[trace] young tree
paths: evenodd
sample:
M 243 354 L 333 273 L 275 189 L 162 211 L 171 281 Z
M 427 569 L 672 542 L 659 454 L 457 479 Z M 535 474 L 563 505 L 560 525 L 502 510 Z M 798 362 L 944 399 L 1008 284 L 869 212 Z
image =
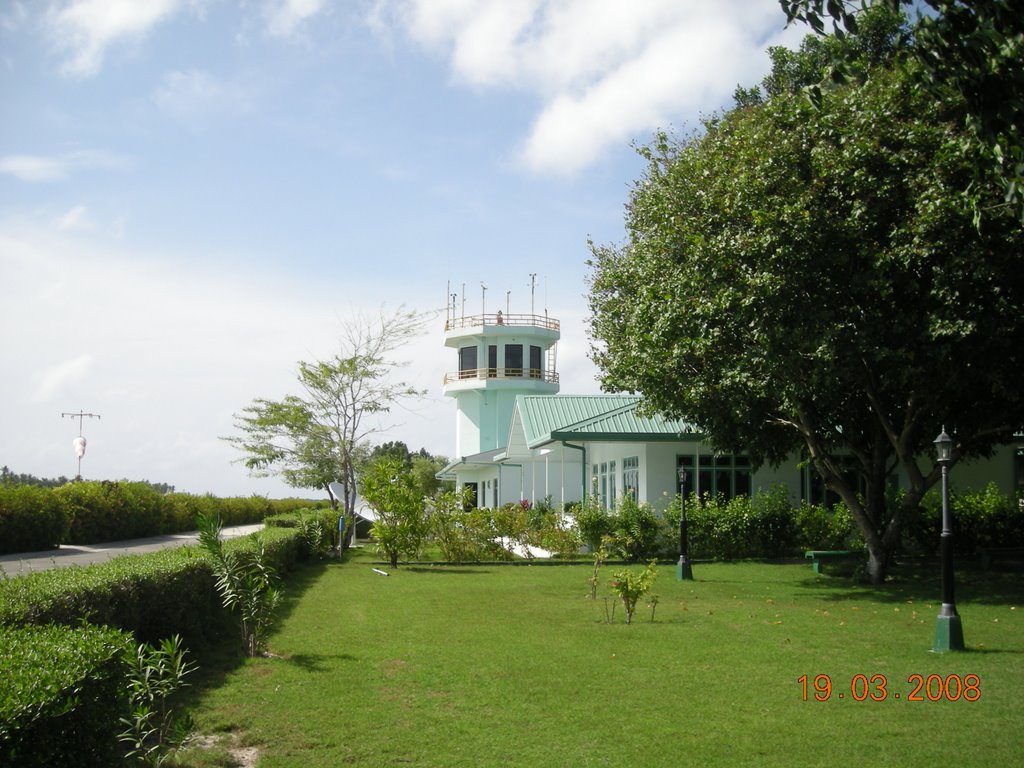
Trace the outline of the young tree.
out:
M 868 578 L 882 581 L 904 525 L 940 472 L 925 457 L 942 425 L 955 434 L 954 459 L 987 455 L 1024 423 L 1024 393 L 1019 373 L 1024 345 L 1024 271 L 1020 267 L 1024 235 L 1010 210 L 994 211 L 979 232 L 959 196 L 978 168 L 978 151 L 952 120 L 961 106 L 954 91 L 939 100 L 918 88 L 904 69 L 874 69 L 863 85 L 846 85 L 824 93 L 820 109 L 812 108 L 801 95 L 782 91 L 760 104 L 750 102 L 706 123 L 706 133 L 675 141 L 664 135 L 642 150 L 650 165 L 632 193 L 628 209 L 628 241 L 622 248 L 591 246 L 592 357 L 602 370 L 604 389 L 642 393 L 646 410 L 695 421 L 719 449 L 749 452 L 755 462 L 779 462 L 801 450 L 848 507 L 868 542 Z M 890 479 L 898 467 L 907 482 L 901 504 L 886 504 Z M 836 458 L 853 456 L 863 485 L 848 483 Z
M 371 530 L 371 535 L 376 541 L 379 552 L 388 557 L 392 567 L 397 567 L 399 556 L 415 557 L 419 552 L 428 534 L 424 497 L 420 494 L 412 473 L 397 459 L 384 457 L 372 462 L 365 471 L 360 482 L 360 491 L 367 504 L 375 511 L 377 518 Z
M 423 331 L 423 317 L 401 308 L 389 316 L 381 313 L 376 319 L 360 315 L 344 327 L 340 353 L 325 361 L 299 362 L 298 380 L 303 393 L 278 400 L 256 399 L 234 418 L 238 435 L 223 438 L 245 454 L 241 460 L 255 476 L 280 475 L 291 487 L 327 489 L 329 483 L 338 481 L 344 489 L 343 510 L 352 525 L 356 498 L 358 469 L 369 452 L 368 437 L 386 428 L 373 417 L 388 412 L 400 399 L 420 397 L 425 393 L 404 382 L 391 381 L 392 373 L 406 365 L 391 358 L 394 352 Z

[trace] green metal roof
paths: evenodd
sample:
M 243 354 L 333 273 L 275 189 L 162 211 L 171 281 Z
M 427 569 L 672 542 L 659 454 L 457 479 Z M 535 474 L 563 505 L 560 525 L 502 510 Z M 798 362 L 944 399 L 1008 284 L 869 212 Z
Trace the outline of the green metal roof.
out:
M 697 435 L 695 428 L 681 420 L 667 419 L 657 415 L 650 417 L 639 416 L 636 412 L 641 397 L 633 395 L 524 395 L 517 397 L 516 406 L 522 424 L 527 447 L 534 448 L 548 442 L 574 439 L 592 441 L 675 441 Z

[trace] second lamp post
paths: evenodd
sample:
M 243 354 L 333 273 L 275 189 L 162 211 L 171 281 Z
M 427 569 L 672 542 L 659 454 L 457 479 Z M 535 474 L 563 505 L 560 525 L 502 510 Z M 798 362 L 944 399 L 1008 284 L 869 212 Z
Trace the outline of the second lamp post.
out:
M 688 554 L 688 525 L 685 506 L 687 473 L 684 467 L 680 466 L 678 470 L 678 476 L 680 487 L 680 507 L 679 540 L 680 557 L 677 567 L 677 580 L 693 580 L 692 568 Z

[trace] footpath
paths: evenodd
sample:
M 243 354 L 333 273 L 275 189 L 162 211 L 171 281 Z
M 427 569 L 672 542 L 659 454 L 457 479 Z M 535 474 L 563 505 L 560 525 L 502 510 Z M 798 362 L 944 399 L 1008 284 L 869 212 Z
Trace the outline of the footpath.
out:
M 89 545 L 63 545 L 58 549 L 40 552 L 0 555 L 0 570 L 4 575 L 11 577 L 54 568 L 86 565 L 107 561 L 122 555 L 146 553 L 172 547 L 178 547 L 198 543 L 199 532 L 194 531 L 147 538 Z M 224 540 L 247 535 L 262 529 L 264 524 L 259 524 L 225 527 L 220 534 Z

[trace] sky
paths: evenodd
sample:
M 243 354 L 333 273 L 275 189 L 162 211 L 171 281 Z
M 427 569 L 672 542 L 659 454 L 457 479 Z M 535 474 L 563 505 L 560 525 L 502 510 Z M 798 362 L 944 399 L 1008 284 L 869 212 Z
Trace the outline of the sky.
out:
M 587 243 L 621 244 L 628 193 L 645 168 L 636 150 L 662 129 L 683 133 L 700 127 L 700 117 L 729 106 L 735 86 L 757 84 L 767 71 L 769 45 L 795 46 L 806 30 L 786 27 L 777 0 L 161 0 L 0 0 L 0 466 L 41 477 L 75 476 L 79 420 L 64 413 L 99 414 L 80 421 L 88 445 L 80 466 L 84 479 L 150 480 L 196 494 L 320 497 L 317 491 L 292 489 L 276 478 L 252 478 L 224 437 L 236 434 L 233 417 L 255 399 L 297 394 L 297 363 L 332 358 L 352 321 L 404 309 L 423 313 L 422 334 L 397 353 L 396 379 L 427 391 L 423 399 L 401 403 L 377 423 L 373 442 L 400 441 L 450 457 L 455 447 L 455 400 L 442 396 L 443 373 L 457 368 L 456 353 L 442 346 L 445 312 L 545 312 L 562 322 L 557 364 L 563 393 L 598 393 L 598 372 L 587 356 Z

